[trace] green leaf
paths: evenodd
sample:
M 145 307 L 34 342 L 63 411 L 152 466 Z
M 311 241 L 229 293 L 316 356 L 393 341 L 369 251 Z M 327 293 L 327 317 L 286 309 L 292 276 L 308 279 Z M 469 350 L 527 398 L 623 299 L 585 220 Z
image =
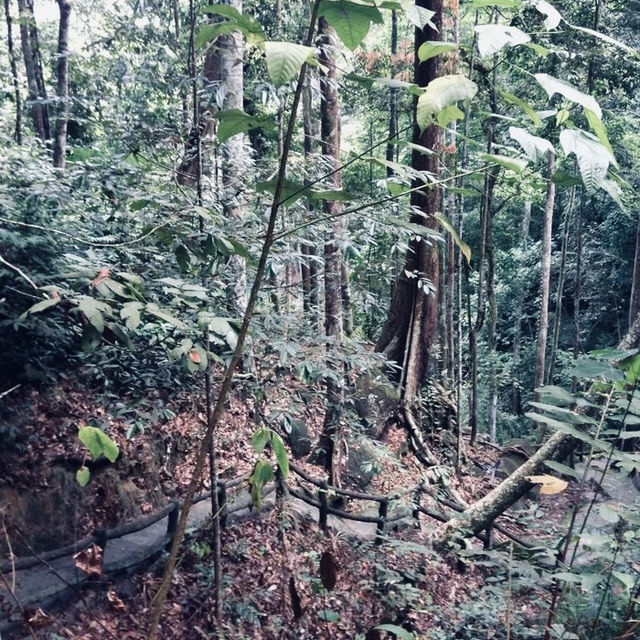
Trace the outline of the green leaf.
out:
M 570 407 L 576 403 L 576 397 L 561 387 L 549 385 L 547 386 L 539 387 L 536 391 L 540 394 L 542 401 L 547 403 L 556 405 L 560 407 Z
M 542 57 L 546 57 L 552 52 L 547 48 L 541 45 L 536 43 L 529 42 L 522 45 L 532 50 Z
M 543 158 L 545 154 L 554 152 L 554 148 L 550 141 L 540 137 L 535 136 L 529 133 L 524 129 L 517 127 L 509 127 L 509 135 L 520 144 L 528 158 L 534 163 Z
M 223 22 L 215 24 L 207 24 L 200 27 L 195 39 L 195 48 L 201 48 L 206 46 L 221 35 L 228 35 L 238 30 L 238 26 L 233 22 Z
M 265 485 L 274 479 L 273 469 L 270 464 L 263 460 L 258 460 L 255 465 L 252 473 L 249 479 L 252 500 L 256 510 L 260 510 L 262 506 L 262 491 Z
M 382 624 L 374 627 L 376 630 L 385 631 L 394 635 L 401 640 L 414 640 L 414 635 L 401 627 L 391 624 Z
M 82 466 L 77 470 L 76 475 L 76 481 L 81 487 L 85 487 L 88 483 L 90 479 L 90 471 L 86 466 Z
M 188 331 L 188 326 L 183 322 L 171 314 L 167 311 L 159 308 L 156 304 L 152 303 L 148 303 L 146 306 L 146 312 L 161 320 L 167 322 L 184 331 Z
M 288 42 L 276 41 L 265 41 L 264 46 L 268 73 L 271 80 L 275 87 L 280 87 L 297 77 L 302 67 L 306 61 L 315 55 L 315 48 Z
M 120 316 L 123 321 L 124 319 L 127 329 L 133 331 L 138 327 L 141 321 L 140 311 L 144 308 L 143 304 L 136 301 L 124 303 L 120 310 Z
M 434 118 L 445 108 L 460 101 L 471 100 L 476 94 L 478 90 L 477 85 L 465 76 L 459 75 L 449 75 L 434 79 L 426 88 L 424 93 L 418 98 L 417 113 L 417 120 L 422 131 L 433 122 Z
M 442 213 L 434 213 L 433 216 L 445 230 L 450 233 L 456 245 L 457 245 L 467 261 L 467 263 L 470 263 L 471 257 L 471 249 L 459 236 L 456 230 L 448 219 Z
M 557 171 L 552 177 L 552 182 L 558 186 L 566 187 L 570 187 L 575 186 L 582 184 L 582 180 L 579 178 L 573 175 L 563 171 Z
M 585 108 L 591 110 L 600 120 L 602 117 L 602 111 L 597 101 L 591 96 L 582 92 L 578 89 L 568 82 L 556 78 L 547 74 L 541 73 L 534 76 L 538 82 L 547 93 L 550 99 L 555 93 L 559 93 L 569 101 L 579 104 Z
M 533 0 L 532 4 L 535 6 L 536 10 L 545 16 L 544 25 L 547 30 L 553 30 L 557 28 L 562 21 L 562 15 L 546 0 Z
M 627 591 L 627 595 L 636 583 L 636 576 L 632 574 L 623 573 L 618 571 L 612 571 L 612 575 L 622 583 L 625 587 Z
M 208 365 L 208 355 L 206 350 L 202 346 L 196 345 L 189 349 L 183 354 L 182 359 L 183 364 L 190 373 L 194 373 L 198 371 L 205 371 Z
M 108 305 L 89 296 L 82 296 L 79 300 L 78 305 L 78 309 L 87 319 L 100 335 L 104 329 L 104 321 L 103 312 L 109 313 L 111 309 Z
M 309 189 L 304 184 L 286 179 L 285 178 L 280 195 L 280 200 L 281 204 L 288 206 L 292 205 L 301 198 L 309 194 Z M 277 182 L 277 178 L 273 178 L 267 181 L 261 181 L 256 183 L 255 188 L 256 192 L 261 193 L 265 192 L 275 194 Z
M 340 614 L 332 610 L 324 609 L 319 611 L 318 610 L 318 615 L 319 619 L 328 622 L 337 622 L 340 618 Z
M 58 296 L 53 298 L 47 299 L 36 303 L 28 309 L 19 317 L 18 321 L 23 322 L 28 316 L 45 310 L 58 304 L 62 300 Z
M 289 458 L 282 439 L 279 434 L 272 431 L 271 434 L 271 441 L 274 454 L 281 472 L 284 479 L 288 478 L 289 472 Z
M 618 166 L 617 162 L 615 159 L 613 149 L 608 138 L 606 127 L 593 111 L 589 109 L 585 109 L 584 113 L 590 127 L 593 132 L 610 153 L 613 158 L 614 166 Z
M 476 25 L 475 30 L 477 34 L 477 46 L 481 57 L 487 57 L 495 54 L 506 46 L 516 46 L 530 42 L 530 36 L 516 27 L 497 24 Z
M 522 0 L 473 0 L 469 6 L 474 9 L 489 7 L 512 8 L 521 6 Z
M 567 475 L 576 479 L 579 480 L 580 478 L 579 474 L 575 470 L 568 466 L 555 461 L 549 460 L 551 461 L 545 461 L 545 465 L 552 470 L 562 474 Z
M 371 22 L 382 23 L 383 19 L 377 7 L 359 4 L 345 0 L 322 0 L 319 9 L 319 15 L 323 15 L 349 50 L 354 51 L 364 39 L 369 31 Z
M 605 504 L 601 504 L 598 509 L 599 516 L 606 522 L 611 524 L 615 524 L 619 521 L 620 517 L 618 513 Z
M 271 130 L 274 126 L 274 120 L 272 116 L 252 116 L 245 113 L 239 109 L 232 109 L 230 110 L 220 111 L 215 115 L 218 120 L 218 125 L 216 131 L 216 137 L 221 144 L 233 136 L 253 129 L 260 128 Z
M 514 158 L 507 156 L 496 154 L 483 153 L 480 157 L 487 162 L 497 164 L 516 173 L 521 173 L 527 166 L 527 161 L 519 158 Z
M 587 378 L 591 379 L 598 378 L 603 378 L 607 381 L 621 380 L 623 376 L 620 372 L 613 368 L 609 363 L 585 357 L 577 359 L 568 374 L 578 378 Z
M 129 203 L 130 210 L 134 212 L 143 209 L 153 202 L 146 199 L 137 199 L 139 200 L 134 200 Z
M 112 464 L 117 459 L 119 452 L 118 446 L 115 443 L 108 435 L 98 428 L 87 426 L 79 428 L 78 437 L 83 444 L 87 447 L 95 461 L 100 455 L 104 455 Z
M 253 432 L 251 439 L 252 445 L 256 453 L 260 454 L 262 452 L 269 441 L 271 432 L 268 428 L 260 428 Z
M 412 3 L 404 4 L 404 13 L 408 20 L 417 28 L 421 30 L 424 29 L 427 24 L 435 29 L 435 25 L 431 21 L 435 14 L 435 12 L 414 4 Z
M 509 104 L 519 107 L 532 121 L 536 128 L 541 126 L 542 122 L 540 117 L 535 109 L 525 101 L 521 99 L 513 94 L 498 89 L 498 92 L 503 99 Z
M 264 41 L 266 37 L 261 25 L 254 20 L 243 14 L 233 7 L 221 4 L 215 4 L 204 7 L 202 12 L 216 14 L 229 20 L 229 22 L 218 25 L 204 25 L 206 26 L 217 27 L 223 25 L 230 25 L 234 28 L 232 30 L 239 30 L 245 37 L 248 44 L 258 44 Z M 202 46 L 203 43 L 196 41 L 196 46 Z M 199 38 L 202 31 L 198 34 Z M 223 33 L 229 33 L 228 30 Z M 211 40 L 211 37 L 207 42 Z
M 438 125 L 443 128 L 447 128 L 450 123 L 464 118 L 464 113 L 455 103 L 446 107 L 438 113 L 437 118 Z
M 640 51 L 598 31 L 585 27 L 566 23 L 571 28 L 577 30 L 597 38 L 607 43 L 622 49 L 636 58 L 640 58 Z
M 423 62 L 444 53 L 456 50 L 459 45 L 455 43 L 450 43 L 438 41 L 426 41 L 418 48 L 418 58 L 420 62 Z
M 615 163 L 615 159 L 608 149 L 593 134 L 577 129 L 565 129 L 560 134 L 560 142 L 566 155 L 575 154 L 583 182 L 588 192 L 592 192 L 602 187 L 605 180 L 609 165 Z
M 319 190 L 309 190 L 309 196 L 310 200 L 346 201 L 351 201 L 355 199 L 353 195 L 343 190 L 327 190 L 323 191 Z

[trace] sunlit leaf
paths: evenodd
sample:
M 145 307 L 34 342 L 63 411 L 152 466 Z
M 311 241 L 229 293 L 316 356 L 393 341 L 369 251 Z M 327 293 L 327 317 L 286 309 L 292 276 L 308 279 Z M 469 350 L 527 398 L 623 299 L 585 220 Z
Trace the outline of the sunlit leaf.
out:
M 345 0 L 322 0 L 319 9 L 319 15 L 324 16 L 329 24 L 334 28 L 338 36 L 347 47 L 353 51 L 358 47 L 369 31 L 371 22 L 382 23 L 382 17 L 378 9 L 374 6 L 369 6 Z
M 279 87 L 289 82 L 297 77 L 304 63 L 315 55 L 315 48 L 309 47 L 290 42 L 274 41 L 265 41 L 264 45 L 268 74 L 274 86 Z

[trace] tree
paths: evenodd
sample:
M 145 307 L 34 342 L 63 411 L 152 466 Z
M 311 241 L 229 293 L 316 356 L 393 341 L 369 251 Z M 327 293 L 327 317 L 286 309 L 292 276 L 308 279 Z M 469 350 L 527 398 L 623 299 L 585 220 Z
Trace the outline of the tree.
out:
M 439 261 L 438 248 L 423 240 L 414 238 L 410 242 L 402 271 L 396 282 L 386 322 L 376 345 L 376 351 L 383 353 L 388 360 L 395 363 L 398 368 L 394 375 L 401 385 L 401 396 L 409 406 L 413 403 L 427 375 L 431 351 L 436 339 L 437 325 L 437 292 L 439 284 Z M 432 21 L 423 29 L 415 28 L 415 48 L 414 79 L 418 86 L 425 87 L 440 75 L 440 56 L 436 56 L 423 63 L 419 60 L 417 51 L 424 42 L 441 40 L 442 12 L 442 0 L 422 0 L 416 5 L 433 13 Z M 432 216 L 441 208 L 441 190 L 437 187 L 428 187 L 420 179 L 414 179 L 412 186 L 411 203 L 413 210 L 410 222 L 433 230 L 437 224 Z M 442 130 L 434 123 L 422 130 L 417 122 L 414 107 L 414 125 L 413 142 L 436 152 L 442 148 Z M 439 174 L 438 154 L 426 155 L 415 149 L 412 154 L 412 167 L 417 171 L 426 171 L 436 178 Z M 416 190 L 423 185 L 424 190 Z
M 57 0 L 60 15 L 57 57 L 57 114 L 55 131 L 53 165 L 57 168 L 64 169 L 67 143 L 67 126 L 69 110 L 69 94 L 68 83 L 69 55 L 68 51 L 69 45 L 69 21 L 72 5 L 71 0 Z
M 14 91 L 15 109 L 16 110 L 14 138 L 18 145 L 22 144 L 22 108 L 19 79 L 17 69 L 16 57 L 13 45 L 12 26 L 12 21 L 10 5 L 10 0 L 4 0 L 5 16 L 7 28 L 7 47 L 9 58 L 12 79 Z

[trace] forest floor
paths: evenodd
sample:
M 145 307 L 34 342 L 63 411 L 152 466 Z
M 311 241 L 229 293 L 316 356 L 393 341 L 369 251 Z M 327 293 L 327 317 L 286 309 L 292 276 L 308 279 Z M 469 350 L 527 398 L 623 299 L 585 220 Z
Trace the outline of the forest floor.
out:
M 223 603 L 226 638 L 331 638 L 380 637 L 370 630 L 381 623 L 409 626 L 418 638 L 446 639 L 469 618 L 478 630 L 477 638 L 494 638 L 490 625 L 502 627 L 508 611 L 503 600 L 477 602 L 476 594 L 502 571 L 504 560 L 474 544 L 459 556 L 440 557 L 424 545 L 425 533 L 437 523 L 423 515 L 418 528 L 412 527 L 391 533 L 388 541 L 379 547 L 357 531 L 332 528 L 326 537 L 298 504 L 288 503 L 281 512 L 271 509 L 234 524 L 223 532 Z M 131 434 L 131 423 L 87 388 L 68 383 L 47 391 L 30 390 L 24 397 L 19 448 L 13 452 L 4 450 L 1 462 L 5 470 L 0 486 L 10 498 L 23 492 L 52 490 L 50 469 L 58 464 L 70 476 L 84 456 L 76 432 L 81 424 L 103 425 L 120 447 L 120 460 L 111 468 L 98 468 L 73 515 L 72 527 L 60 527 L 60 537 L 72 529 L 77 540 L 97 526 L 108 527 L 153 511 L 174 497 L 181 497 L 189 480 L 196 447 L 204 428 L 202 402 L 196 395 L 175 397 L 164 417 Z M 88 640 L 109 637 L 132 640 L 144 637 L 151 601 L 161 578 L 162 559 L 144 571 L 107 580 L 87 590 L 85 597 L 68 607 L 37 618 L 43 626 L 37 637 Z M 275 418 L 285 412 L 304 422 L 315 442 L 323 421 L 322 401 L 297 380 L 288 378 L 269 388 L 258 412 L 255 398 L 233 395 L 217 435 L 221 477 L 229 479 L 250 471 L 257 457 L 251 446 L 251 435 L 265 416 Z M 213 627 L 211 598 L 213 578 L 209 529 L 205 528 L 189 533 L 169 594 L 161 638 L 207 638 Z M 402 490 L 425 478 L 423 470 L 406 447 L 403 429 L 391 426 L 382 434 L 387 453 L 378 460 L 379 469 L 366 491 L 379 494 Z M 516 535 L 535 539 L 542 545 L 555 539 L 572 502 L 575 486 L 562 494 L 526 502 L 524 518 L 505 517 L 502 522 Z M 449 492 L 468 504 L 485 495 L 499 480 L 492 471 L 501 452 L 495 446 L 480 444 L 462 473 L 448 476 Z M 542 590 L 535 583 L 518 593 L 515 603 L 521 620 L 540 625 Z M 333 590 L 324 589 L 319 571 L 320 559 L 329 553 L 338 580 Z M 297 463 L 314 477 L 323 477 L 322 468 L 300 459 Z M 302 616 L 295 615 L 290 599 L 300 598 Z M 78 494 L 75 487 L 64 500 L 74 500 Z M 70 543 L 73 539 L 58 540 L 52 547 Z M 505 540 L 498 536 L 495 544 L 505 546 Z

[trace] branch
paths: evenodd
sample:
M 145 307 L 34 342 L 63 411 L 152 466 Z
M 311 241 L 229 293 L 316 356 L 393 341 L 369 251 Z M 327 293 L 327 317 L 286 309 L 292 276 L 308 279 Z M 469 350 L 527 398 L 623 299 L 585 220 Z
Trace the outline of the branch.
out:
M 18 267 L 10 263 L 6 260 L 0 254 L 0 264 L 2 264 L 8 268 L 14 271 L 26 281 L 33 289 L 38 290 L 39 288 L 31 278 L 23 271 Z

